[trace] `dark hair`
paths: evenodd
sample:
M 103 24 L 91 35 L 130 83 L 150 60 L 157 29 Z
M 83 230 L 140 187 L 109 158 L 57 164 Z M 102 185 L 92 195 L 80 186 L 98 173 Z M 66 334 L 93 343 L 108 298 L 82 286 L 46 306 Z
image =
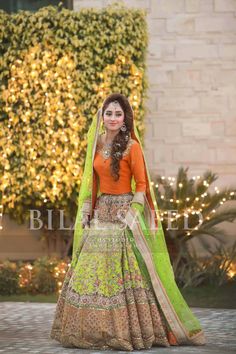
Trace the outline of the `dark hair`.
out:
M 122 159 L 123 153 L 126 149 L 130 136 L 131 131 L 133 127 L 133 111 L 129 102 L 127 98 L 123 94 L 117 93 L 113 93 L 108 96 L 105 100 L 102 107 L 102 118 L 104 115 L 104 113 L 109 104 L 114 101 L 118 101 L 121 107 L 124 112 L 124 122 L 126 126 L 127 130 L 125 131 L 120 130 L 113 140 L 111 148 L 111 165 L 110 163 L 111 174 L 117 182 L 119 178 L 120 160 Z

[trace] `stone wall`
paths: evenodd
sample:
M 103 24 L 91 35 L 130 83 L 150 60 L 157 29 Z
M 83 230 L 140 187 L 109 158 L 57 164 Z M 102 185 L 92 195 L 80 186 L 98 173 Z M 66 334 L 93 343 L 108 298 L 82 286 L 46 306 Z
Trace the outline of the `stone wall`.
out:
M 189 166 L 190 175 L 200 175 L 208 168 L 220 175 L 216 185 L 236 185 L 236 0 L 127 0 L 123 2 L 127 7 L 146 8 L 149 36 L 149 43 L 147 59 L 147 65 L 149 82 L 148 99 L 146 103 L 148 110 L 146 121 L 145 150 L 151 172 L 171 176 L 175 176 L 180 165 Z M 101 8 L 113 2 L 106 0 L 74 0 L 74 10 L 78 11 L 83 7 L 90 7 Z

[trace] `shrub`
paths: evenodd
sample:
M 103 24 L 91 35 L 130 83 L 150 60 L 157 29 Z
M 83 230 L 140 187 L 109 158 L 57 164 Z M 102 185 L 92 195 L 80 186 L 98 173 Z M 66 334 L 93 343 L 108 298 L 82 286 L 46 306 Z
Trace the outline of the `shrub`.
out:
M 15 263 L 8 261 L 3 262 L 5 263 L 0 264 L 0 295 L 10 295 L 15 294 L 19 292 L 19 274 L 16 263 Z

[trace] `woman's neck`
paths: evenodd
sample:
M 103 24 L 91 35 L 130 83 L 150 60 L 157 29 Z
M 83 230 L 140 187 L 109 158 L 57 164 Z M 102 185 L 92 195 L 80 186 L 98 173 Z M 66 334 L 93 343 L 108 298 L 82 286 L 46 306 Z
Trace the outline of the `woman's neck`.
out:
M 118 131 L 106 131 L 104 135 L 104 143 L 107 144 L 111 144 L 113 140 L 118 133 Z

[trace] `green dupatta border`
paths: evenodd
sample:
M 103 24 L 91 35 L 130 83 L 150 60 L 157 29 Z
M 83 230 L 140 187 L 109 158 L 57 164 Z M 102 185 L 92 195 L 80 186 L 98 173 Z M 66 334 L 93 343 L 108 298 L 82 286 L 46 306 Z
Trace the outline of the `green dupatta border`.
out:
M 136 246 L 144 261 L 150 277 L 155 295 L 169 326 L 176 338 L 178 344 L 195 345 L 202 345 L 206 343 L 204 334 L 198 320 L 192 312 L 185 301 L 176 284 L 172 267 L 166 245 L 164 234 L 158 211 L 155 195 L 153 190 L 147 165 L 138 132 L 134 122 L 134 127 L 131 133 L 131 137 L 139 142 L 142 150 L 146 173 L 147 189 L 143 212 L 130 208 L 126 215 L 126 221 L 135 241 Z M 88 143 L 84 169 L 78 201 L 78 207 L 75 224 L 71 267 L 74 268 L 84 241 L 84 235 L 81 223 L 83 209 L 89 210 L 93 217 L 93 210 L 97 197 L 100 193 L 99 188 L 95 191 L 93 164 L 98 136 L 101 131 L 101 116 L 102 109 L 99 109 L 91 124 L 87 135 Z M 133 193 L 135 193 L 135 181 L 133 177 L 131 185 Z

